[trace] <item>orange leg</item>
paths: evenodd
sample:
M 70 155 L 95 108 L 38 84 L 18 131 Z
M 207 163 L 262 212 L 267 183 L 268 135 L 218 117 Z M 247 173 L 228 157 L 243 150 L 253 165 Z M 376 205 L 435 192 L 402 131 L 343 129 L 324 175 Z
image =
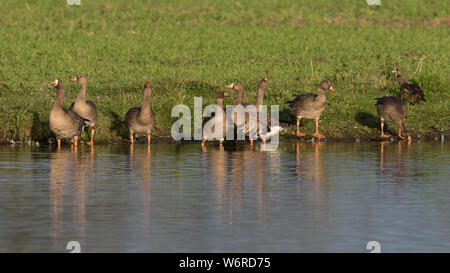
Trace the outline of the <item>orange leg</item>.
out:
M 263 144 L 266 144 L 266 140 L 264 139 L 262 140 Z
M 250 139 L 250 145 L 253 146 L 253 139 Z
M 297 125 L 296 123 L 297 127 L 297 130 L 296 135 L 301 137 L 307 135 L 304 133 L 300 133 L 299 128 L 301 118 L 297 117 Z
M 91 132 L 91 139 L 88 143 L 87 141 L 87 144 L 92 145 L 94 144 L 94 139 L 93 141 L 94 137 L 94 130 L 92 127 Z
M 76 141 L 74 137 L 71 141 L 74 145 L 76 148 L 77 146 L 77 139 Z
M 132 134 L 130 134 L 130 138 L 131 144 L 134 144 L 134 139 Z
M 384 122 L 385 121 L 381 120 L 381 126 L 380 124 L 381 128 L 381 136 L 379 137 L 384 138 L 389 138 L 389 136 L 384 134 Z
M 316 131 L 314 135 L 314 137 L 319 139 L 324 138 L 325 138 L 325 136 L 319 133 L 318 128 L 319 121 L 320 120 L 316 119 Z
M 57 139 L 57 142 L 58 150 L 60 150 L 61 144 L 61 139 Z
M 150 145 L 151 136 L 149 133 L 147 136 L 148 141 L 148 145 Z

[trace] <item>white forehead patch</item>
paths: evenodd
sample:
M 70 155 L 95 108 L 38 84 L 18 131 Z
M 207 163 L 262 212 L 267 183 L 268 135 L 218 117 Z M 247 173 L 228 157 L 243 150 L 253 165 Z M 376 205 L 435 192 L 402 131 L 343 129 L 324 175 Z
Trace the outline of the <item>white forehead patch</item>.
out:
M 235 83 L 232 83 L 231 86 L 231 88 L 234 88 Z
M 55 80 L 56 85 L 58 85 L 59 81 L 60 80 L 56 79 Z

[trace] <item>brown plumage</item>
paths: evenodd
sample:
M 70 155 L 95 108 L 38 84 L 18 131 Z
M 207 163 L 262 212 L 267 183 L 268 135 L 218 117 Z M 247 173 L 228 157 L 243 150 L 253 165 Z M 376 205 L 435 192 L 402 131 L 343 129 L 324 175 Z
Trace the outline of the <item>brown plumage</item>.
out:
M 299 132 L 299 128 L 300 122 L 302 118 L 311 119 L 315 119 L 316 123 L 316 131 L 313 137 L 320 138 L 325 138 L 318 130 L 318 122 L 320 117 L 322 113 L 326 107 L 326 98 L 324 93 L 325 89 L 330 91 L 335 92 L 329 80 L 320 83 L 318 87 L 318 94 L 302 94 L 296 97 L 294 100 L 285 103 L 289 103 L 290 107 L 293 111 L 297 118 L 297 136 L 304 136 L 305 134 Z
M 222 111 L 222 116 L 223 120 L 222 122 L 223 126 L 222 137 L 220 140 L 220 145 L 222 145 L 224 138 L 223 138 L 226 134 L 226 114 L 224 110 L 223 109 L 223 101 L 225 97 L 229 97 L 228 93 L 224 91 L 219 91 L 217 94 L 216 101 L 217 107 L 216 112 L 218 111 Z M 204 146 L 205 141 L 212 138 L 213 137 L 208 134 L 204 134 L 203 130 L 207 122 L 212 120 L 213 123 L 220 122 L 215 120 L 219 117 L 218 115 L 216 119 L 216 114 L 212 112 L 210 117 L 208 117 L 204 118 L 202 124 L 202 146 Z M 215 132 L 215 127 L 214 124 L 211 128 L 211 132 Z
M 82 86 L 80 91 L 77 96 L 76 100 L 72 104 L 69 109 L 77 113 L 85 122 L 87 126 L 91 127 L 91 140 L 87 143 L 92 145 L 94 142 L 94 129 L 96 122 L 98 118 L 98 113 L 96 107 L 94 103 L 90 101 L 86 101 L 86 97 L 87 81 L 86 77 L 84 75 L 80 75 L 70 80 L 73 82 L 77 82 Z
M 50 129 L 55 135 L 57 139 L 58 147 L 60 149 L 61 139 L 71 139 L 74 143 L 76 147 L 77 145 L 78 138 L 81 134 L 82 130 L 85 125 L 84 121 L 78 114 L 71 110 L 64 110 L 62 106 L 63 95 L 64 91 L 63 82 L 57 79 L 50 84 L 55 86 L 57 91 L 56 93 L 56 97 L 50 112 L 49 125 Z
M 404 135 L 407 136 L 408 141 L 411 141 L 411 137 L 408 133 L 406 128 L 405 121 L 408 112 L 408 108 L 405 102 L 398 97 L 394 96 L 385 96 L 381 98 L 377 98 L 377 103 L 374 105 L 377 107 L 377 111 L 380 119 L 381 125 L 381 138 L 385 138 L 390 137 L 384 134 L 384 121 L 392 121 L 396 123 L 399 127 L 398 137 L 403 138 L 400 131 L 403 131 Z
M 396 83 L 400 83 L 401 85 L 400 90 L 405 100 L 409 101 L 410 102 L 415 102 L 426 101 L 424 97 L 424 94 L 422 90 L 419 86 L 408 81 L 408 79 L 403 75 L 399 74 L 395 80 L 394 82 Z
M 144 87 L 143 92 L 144 96 L 143 100 L 142 107 L 135 107 L 128 110 L 125 117 L 125 122 L 130 134 L 130 140 L 133 145 L 134 140 L 133 133 L 147 133 L 148 145 L 150 145 L 151 133 L 152 127 L 154 123 L 155 119 L 155 114 L 150 108 L 149 102 L 149 98 L 151 94 L 151 87 L 149 80 Z

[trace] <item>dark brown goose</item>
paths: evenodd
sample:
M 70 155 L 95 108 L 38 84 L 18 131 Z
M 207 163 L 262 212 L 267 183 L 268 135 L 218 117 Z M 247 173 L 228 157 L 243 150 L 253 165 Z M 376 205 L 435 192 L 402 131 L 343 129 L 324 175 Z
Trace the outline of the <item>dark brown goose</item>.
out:
M 136 133 L 147 133 L 148 145 L 150 145 L 151 133 L 152 127 L 154 123 L 155 119 L 155 114 L 150 108 L 149 102 L 149 98 L 151 94 L 151 87 L 149 80 L 144 87 L 143 92 L 144 96 L 143 100 L 142 107 L 135 107 L 128 110 L 125 117 L 125 122 L 130 134 L 130 140 L 132 145 L 134 143 L 134 139 L 133 134 Z
M 407 77 L 401 74 L 399 74 L 395 80 L 394 82 L 396 83 L 400 83 L 401 85 L 400 90 L 405 100 L 415 103 L 414 102 L 426 101 L 424 97 L 424 94 L 422 90 L 419 86 L 408 81 Z
M 71 110 L 64 110 L 62 106 L 63 95 L 64 91 L 63 82 L 57 79 L 50 83 L 55 86 L 57 91 L 56 93 L 56 97 L 50 112 L 49 125 L 50 129 L 55 135 L 57 140 L 58 148 L 59 150 L 61 143 L 61 139 L 71 139 L 75 146 L 77 146 L 78 138 L 81 134 L 83 127 L 85 124 L 82 118 L 78 114 Z
M 377 107 L 377 111 L 381 122 L 381 138 L 388 138 L 389 136 L 384 134 L 384 121 L 392 121 L 396 123 L 399 127 L 398 132 L 398 137 L 403 138 L 401 134 L 403 129 L 404 136 L 407 136 L 407 139 L 410 143 L 411 137 L 408 133 L 406 128 L 405 121 L 408 112 L 408 108 L 405 102 L 398 97 L 394 96 L 385 96 L 381 98 L 377 98 L 377 103 L 374 105 Z
M 219 91 L 217 94 L 216 101 L 217 107 L 216 112 L 218 111 L 222 111 L 223 116 L 222 114 L 223 122 L 222 120 L 223 128 L 223 135 L 221 139 L 220 140 L 220 144 L 221 146 L 224 140 L 224 136 L 226 135 L 226 114 L 224 110 L 223 109 L 223 101 L 225 97 L 229 97 L 228 93 L 224 91 Z M 209 117 L 204 118 L 203 122 L 202 123 L 202 146 L 204 146 L 205 141 L 214 137 L 213 135 L 209 135 L 207 131 L 206 135 L 203 131 L 203 129 L 208 121 L 212 120 L 213 123 L 220 122 L 214 120 L 219 118 L 219 115 L 215 115 L 215 113 L 211 113 L 213 114 Z M 215 131 L 215 126 L 211 127 L 211 131 Z
M 307 134 L 300 133 L 299 128 L 300 122 L 302 118 L 311 119 L 315 119 L 316 123 L 316 131 L 314 137 L 321 139 L 326 137 L 319 133 L 318 128 L 319 119 L 322 113 L 326 107 L 326 98 L 324 93 L 325 89 L 330 91 L 335 92 L 329 80 L 327 80 L 320 83 L 318 87 L 318 94 L 302 94 L 296 97 L 294 100 L 285 103 L 289 103 L 290 107 L 293 111 L 297 118 L 297 133 L 296 131 L 297 136 L 304 136 Z
M 94 141 L 94 129 L 96 122 L 98 118 L 98 113 L 96 107 L 94 103 L 90 101 L 86 101 L 86 97 L 87 81 L 86 77 L 84 75 L 80 75 L 75 77 L 70 81 L 76 82 L 82 86 L 80 91 L 77 96 L 76 100 L 72 104 L 69 109 L 74 111 L 81 117 L 83 118 L 87 126 L 91 127 L 91 140 L 87 143 L 93 145 Z

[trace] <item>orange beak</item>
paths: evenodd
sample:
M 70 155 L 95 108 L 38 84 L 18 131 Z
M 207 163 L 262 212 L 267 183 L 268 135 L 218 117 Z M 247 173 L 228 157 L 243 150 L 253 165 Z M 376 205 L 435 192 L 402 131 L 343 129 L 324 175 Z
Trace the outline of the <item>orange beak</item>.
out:
M 224 94 L 224 97 L 229 97 L 229 95 L 226 91 Z
M 233 84 L 229 84 L 229 85 L 224 86 L 227 88 L 233 89 L 231 88 L 233 88 Z
M 270 77 L 267 77 L 263 79 L 266 81 L 267 83 L 270 79 Z
M 56 87 L 57 85 L 56 81 L 51 82 L 52 85 Z
M 77 77 L 75 77 L 70 80 L 73 82 L 77 82 Z
M 329 88 L 330 91 L 335 92 L 335 90 L 331 85 Z

